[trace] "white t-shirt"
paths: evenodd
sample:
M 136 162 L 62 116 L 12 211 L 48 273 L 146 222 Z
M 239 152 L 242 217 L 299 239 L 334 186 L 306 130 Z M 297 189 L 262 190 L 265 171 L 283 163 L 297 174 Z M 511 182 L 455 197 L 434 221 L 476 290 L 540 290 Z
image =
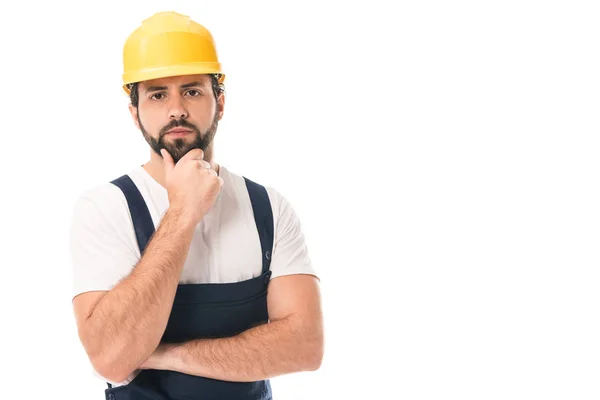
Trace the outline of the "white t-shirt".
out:
M 262 251 L 251 203 L 244 178 L 221 165 L 219 174 L 224 181 L 221 191 L 212 207 L 196 227 L 180 279 L 180 283 L 226 283 L 246 280 L 260 275 L 262 271 Z M 73 296 L 89 291 L 109 290 L 130 273 L 140 259 L 140 253 L 127 202 L 120 188 L 108 182 L 86 190 L 76 199 L 71 227 L 70 243 L 73 278 Z M 274 240 L 270 267 L 272 279 L 280 276 L 294 274 L 307 274 L 316 275 L 310 259 L 299 219 L 288 201 L 274 188 L 264 185 L 267 190 L 273 212 L 274 224 Z M 128 173 L 145 200 L 156 230 L 169 204 L 167 190 L 151 177 L 143 167 L 139 166 Z

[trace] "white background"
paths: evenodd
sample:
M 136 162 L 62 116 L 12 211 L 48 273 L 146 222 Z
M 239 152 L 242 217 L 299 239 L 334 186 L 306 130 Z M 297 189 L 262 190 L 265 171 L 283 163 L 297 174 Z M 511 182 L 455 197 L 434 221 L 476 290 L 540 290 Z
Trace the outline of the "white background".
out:
M 321 278 L 326 328 L 326 355 L 320 371 L 275 378 L 272 383 L 276 399 L 372 399 L 596 399 L 600 398 L 599 253 L 600 231 L 600 14 L 593 1 L 455 1 L 369 2 L 153 1 L 115 3 L 3 2 L 0 11 L 1 75 L 2 217 L 1 346 L 3 397 L 30 399 L 103 399 L 104 383 L 93 376 L 77 337 L 72 311 L 68 231 L 73 201 L 83 189 L 112 179 L 147 159 L 148 148 L 128 115 L 126 98 L 120 89 L 122 47 L 128 34 L 156 11 L 171 10 L 190 15 L 213 33 L 227 77 L 227 108 L 216 138 L 216 161 L 256 181 L 276 187 L 290 200 L 302 221 L 312 259 Z

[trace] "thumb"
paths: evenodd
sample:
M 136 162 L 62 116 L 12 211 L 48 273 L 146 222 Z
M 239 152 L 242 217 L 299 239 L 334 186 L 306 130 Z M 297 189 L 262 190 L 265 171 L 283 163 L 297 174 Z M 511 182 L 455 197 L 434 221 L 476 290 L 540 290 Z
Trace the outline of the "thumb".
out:
M 170 174 L 174 167 L 174 162 L 172 157 L 169 152 L 165 149 L 161 149 L 160 152 L 163 158 L 163 162 L 166 176 Z

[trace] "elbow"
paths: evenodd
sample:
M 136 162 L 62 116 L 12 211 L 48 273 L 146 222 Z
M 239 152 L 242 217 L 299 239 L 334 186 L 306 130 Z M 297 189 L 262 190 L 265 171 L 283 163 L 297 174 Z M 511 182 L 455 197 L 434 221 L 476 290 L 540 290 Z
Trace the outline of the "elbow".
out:
M 323 353 L 322 349 L 313 352 L 312 356 L 307 364 L 307 370 L 310 371 L 316 371 L 321 367 L 323 358 Z
M 144 344 L 139 341 L 135 342 L 128 337 L 117 336 L 106 331 L 103 326 L 99 327 L 97 322 L 93 326 L 91 322 L 87 322 L 79 327 L 78 332 L 81 343 L 93 370 L 101 377 L 112 383 L 120 383 L 125 381 L 129 376 L 133 374 L 140 365 L 141 361 L 136 365 L 136 361 L 140 359 L 141 347 Z
M 311 345 L 306 353 L 308 356 L 306 360 L 306 365 L 305 367 L 307 371 L 316 371 L 321 367 L 324 355 L 324 346 L 323 339 L 319 337 L 319 340 L 317 340 Z
M 88 335 L 81 339 L 92 367 L 98 375 L 110 382 L 115 383 L 119 383 L 125 381 L 135 370 L 136 365 L 132 361 L 136 359 L 134 351 L 125 351 L 120 349 L 131 347 L 126 345 L 120 346 L 114 343 L 107 345 L 98 340 L 92 341 Z
M 94 357 L 90 357 L 91 364 L 95 371 L 109 382 L 118 383 L 125 381 L 134 371 L 129 368 L 116 357 L 109 357 L 105 355 Z
M 128 371 L 121 367 L 117 363 L 97 362 L 92 362 L 93 367 L 97 373 L 108 381 L 114 383 L 119 383 L 125 381 L 128 377 L 133 371 Z

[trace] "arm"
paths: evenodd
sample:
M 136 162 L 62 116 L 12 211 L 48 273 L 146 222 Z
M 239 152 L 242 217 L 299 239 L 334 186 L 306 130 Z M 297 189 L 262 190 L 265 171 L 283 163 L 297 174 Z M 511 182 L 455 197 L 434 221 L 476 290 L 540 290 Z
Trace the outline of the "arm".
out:
M 111 290 L 106 292 L 90 292 L 77 296 L 74 300 L 74 308 L 80 338 L 93 366 L 99 374 L 110 380 L 117 382 L 122 381 L 150 356 L 158 345 L 166 327 L 182 269 L 187 255 L 194 229 L 192 225 L 182 223 L 180 214 L 170 209 L 165 215 L 161 223 L 149 242 L 145 252 L 132 272 Z
M 267 298 L 270 323 L 250 329 L 234 337 L 218 339 L 199 339 L 180 344 L 161 345 L 157 351 L 140 368 L 173 370 L 188 374 L 229 381 L 254 381 L 294 372 L 314 370 L 319 369 L 323 355 L 323 328 L 318 281 L 313 275 L 296 274 L 274 278 L 269 285 Z
M 204 154 L 201 149 L 190 150 L 176 164 L 168 151 L 161 149 L 163 160 L 165 182 L 170 204 L 168 209 L 133 271 L 109 291 L 82 294 L 73 301 L 80 339 L 94 367 L 99 374 L 110 380 L 121 382 L 133 372 L 155 351 L 166 328 L 182 270 L 188 254 L 195 227 L 212 206 L 224 182 L 203 158 Z M 73 247 L 74 255 L 82 251 L 84 256 L 76 256 L 77 271 L 90 265 L 95 278 L 102 278 L 112 266 L 101 265 L 108 261 L 123 264 L 123 255 L 105 257 L 104 253 L 114 253 L 112 237 L 118 235 L 123 230 L 107 228 L 107 218 L 100 219 L 100 223 L 93 223 L 94 218 L 80 212 L 75 220 L 73 235 L 82 234 L 84 239 Z M 111 219 L 117 217 L 111 213 Z M 102 229 L 95 229 L 99 225 Z

